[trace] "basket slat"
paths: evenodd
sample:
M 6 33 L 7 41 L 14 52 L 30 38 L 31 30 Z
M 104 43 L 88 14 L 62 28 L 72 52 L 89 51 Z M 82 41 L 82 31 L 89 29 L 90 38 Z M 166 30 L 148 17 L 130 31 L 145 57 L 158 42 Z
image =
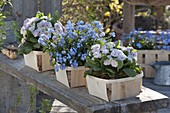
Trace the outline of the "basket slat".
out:
M 144 76 L 147 78 L 153 78 L 155 74 L 155 70 L 149 65 L 152 63 L 158 61 L 170 61 L 169 57 L 170 55 L 170 51 L 162 50 L 138 50 L 138 62 L 141 66 L 143 68 Z
M 84 77 L 84 73 L 87 69 L 83 66 L 79 66 L 81 67 L 74 68 L 68 67 L 64 70 L 60 70 L 60 68 L 58 72 L 56 72 L 56 76 L 57 80 L 68 87 L 74 87 L 85 86 L 86 84 L 86 79 Z

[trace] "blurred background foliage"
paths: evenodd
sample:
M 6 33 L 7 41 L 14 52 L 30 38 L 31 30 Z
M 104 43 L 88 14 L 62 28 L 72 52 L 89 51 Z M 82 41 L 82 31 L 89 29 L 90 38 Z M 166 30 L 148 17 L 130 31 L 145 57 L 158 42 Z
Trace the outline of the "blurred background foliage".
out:
M 106 34 L 107 33 L 111 32 L 109 31 L 114 31 L 112 28 L 113 25 L 117 22 L 121 23 L 120 24 L 119 26 L 121 29 L 123 22 L 122 24 L 123 12 L 123 0 L 63 0 L 63 4 L 62 15 L 60 19 L 60 21 L 64 24 L 69 20 L 73 21 L 71 22 L 76 22 L 82 20 L 86 22 L 90 22 L 94 20 L 97 20 L 102 22 L 104 26 Z M 135 28 L 141 28 L 144 30 L 157 30 L 159 29 L 164 30 L 169 28 L 170 24 L 170 8 L 167 8 L 167 6 L 160 7 L 148 6 L 136 6 L 136 10 L 135 19 L 136 20 L 135 24 Z
M 69 20 L 73 21 L 71 22 L 76 22 L 82 20 L 86 22 L 88 21 L 89 22 L 96 20 L 101 21 L 103 24 L 105 28 L 106 33 L 108 33 L 111 31 L 112 27 L 113 24 L 122 18 L 123 15 L 122 10 L 123 4 L 122 0 L 63 0 L 63 4 L 62 15 L 60 19 L 60 20 L 62 23 L 66 23 Z

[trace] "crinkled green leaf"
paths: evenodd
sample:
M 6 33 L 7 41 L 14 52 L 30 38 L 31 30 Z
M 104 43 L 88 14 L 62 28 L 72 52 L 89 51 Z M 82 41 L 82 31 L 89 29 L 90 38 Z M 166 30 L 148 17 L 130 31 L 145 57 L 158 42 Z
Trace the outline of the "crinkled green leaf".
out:
M 122 70 L 130 77 L 134 77 L 138 74 L 133 70 L 135 69 L 126 68 Z
M 33 37 L 29 37 L 31 38 L 29 40 L 34 43 L 38 43 L 38 42 L 37 38 Z
M 39 45 L 38 43 L 33 45 L 34 47 L 35 48 L 39 49 L 41 47 L 40 44 Z
M 91 75 L 92 74 L 92 70 L 88 70 L 84 72 L 84 77 L 88 76 L 86 75 Z
M 120 69 L 124 66 L 124 64 L 122 61 L 118 61 L 117 59 L 118 64 L 117 69 L 118 72 L 119 70 Z

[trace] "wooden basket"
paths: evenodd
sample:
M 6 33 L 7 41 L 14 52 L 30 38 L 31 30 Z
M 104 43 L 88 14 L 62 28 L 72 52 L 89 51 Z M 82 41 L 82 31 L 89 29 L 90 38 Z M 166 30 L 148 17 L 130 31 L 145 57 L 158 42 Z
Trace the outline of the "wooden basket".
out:
M 30 52 L 30 53 L 26 55 L 24 53 L 24 57 L 25 65 L 34 69 L 38 71 L 38 72 L 43 71 L 45 71 L 54 69 L 54 68 L 50 63 L 50 56 L 46 53 L 41 52 L 43 51 L 34 51 Z
M 111 101 L 116 100 L 127 98 L 134 97 L 136 96 L 141 92 L 142 82 L 143 73 L 133 77 L 131 77 L 119 79 L 115 79 L 109 80 L 99 78 L 91 76 L 87 76 L 86 78 L 88 90 L 90 94 L 105 100 L 107 101 Z
M 157 5 L 155 6 L 164 5 L 170 5 L 170 0 L 124 0 L 131 4 L 138 5 Z
M 84 77 L 84 73 L 87 69 L 83 66 L 81 66 L 76 68 L 68 67 L 64 70 L 60 70 L 57 72 L 56 73 L 56 79 L 60 82 L 68 87 L 72 87 L 85 86 L 86 84 L 86 79 Z
M 155 70 L 149 65 L 152 63 L 158 61 L 170 61 L 170 51 L 162 50 L 138 50 L 138 62 L 141 66 L 143 68 L 144 76 L 147 78 L 153 78 L 155 74 Z

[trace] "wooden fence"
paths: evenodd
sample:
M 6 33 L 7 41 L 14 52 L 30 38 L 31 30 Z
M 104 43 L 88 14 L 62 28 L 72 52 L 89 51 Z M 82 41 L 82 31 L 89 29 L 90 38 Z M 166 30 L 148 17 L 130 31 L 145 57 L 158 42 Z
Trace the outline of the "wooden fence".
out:
M 13 19 L 14 17 L 19 26 L 21 26 L 22 25 L 24 20 L 29 17 L 35 16 L 37 11 L 39 10 L 43 12 L 47 15 L 49 12 L 50 14 L 51 12 L 52 16 L 57 9 L 59 13 L 59 16 L 61 16 L 62 4 L 62 0 L 12 0 L 13 8 L 12 7 Z

